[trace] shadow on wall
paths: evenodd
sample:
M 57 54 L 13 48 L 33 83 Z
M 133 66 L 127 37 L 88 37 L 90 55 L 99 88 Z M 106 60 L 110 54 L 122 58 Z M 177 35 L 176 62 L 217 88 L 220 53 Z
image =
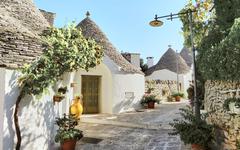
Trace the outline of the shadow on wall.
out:
M 27 96 L 22 100 L 20 104 L 19 117 L 19 121 L 21 129 L 22 135 L 22 145 L 21 149 L 33 149 L 37 150 L 51 149 L 54 147 L 54 138 L 55 132 L 54 123 L 55 115 L 54 106 L 52 102 L 52 95 L 49 93 L 48 95 L 44 95 L 41 100 L 37 100 L 31 96 Z M 4 126 L 3 149 L 6 150 L 10 150 L 14 149 L 15 129 L 14 125 L 13 116 L 15 102 L 19 94 L 19 89 L 16 81 L 18 74 L 15 70 L 11 75 L 5 88 L 6 92 L 4 100 Z
M 129 111 L 136 111 L 134 110 L 139 109 L 141 108 L 140 101 L 136 100 L 135 97 L 130 98 L 126 99 L 125 99 L 120 102 L 121 103 L 116 104 L 113 108 L 113 113 L 119 113 Z
M 13 147 L 14 143 L 14 139 L 15 133 L 14 128 L 13 115 L 15 102 L 19 93 L 19 90 L 15 79 L 18 77 L 17 71 L 16 73 L 15 70 L 13 74 L 12 74 L 8 83 L 4 83 L 7 84 L 8 84 L 9 88 L 12 89 L 12 90 L 5 94 L 4 101 L 4 119 L 3 144 L 3 149 L 6 150 L 10 150 L 14 149 Z M 8 90 L 7 87 L 5 87 L 5 90 Z
M 37 100 L 33 100 L 30 102 L 30 106 L 34 108 L 34 109 L 30 109 L 32 111 L 28 113 L 27 110 L 25 110 L 21 117 L 27 118 L 23 121 L 21 126 L 22 136 L 23 141 L 22 144 L 22 149 L 52 149 L 53 146 L 54 148 L 54 134 L 55 136 L 54 120 L 55 116 L 54 115 L 54 109 L 52 101 L 42 102 L 41 102 Z M 41 145 L 41 148 L 38 146 Z M 29 109 L 30 108 L 28 108 L 25 109 Z M 34 113 L 33 111 L 35 109 Z

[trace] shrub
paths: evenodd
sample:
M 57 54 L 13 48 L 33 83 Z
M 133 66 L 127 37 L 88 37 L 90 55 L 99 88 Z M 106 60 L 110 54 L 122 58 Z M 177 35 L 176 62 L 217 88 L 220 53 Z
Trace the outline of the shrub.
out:
M 184 97 L 184 94 L 182 93 L 175 93 L 171 95 L 174 97 L 178 97 L 176 96 Z
M 142 97 L 141 102 L 142 105 L 149 103 L 150 102 L 154 102 L 155 104 L 155 102 L 159 103 L 160 101 L 160 99 L 156 98 L 156 95 L 150 94 L 146 94 Z
M 75 125 L 76 127 L 78 124 L 78 120 L 74 118 L 75 117 L 71 115 L 67 116 L 65 113 L 63 118 L 56 118 L 56 123 L 59 127 L 59 130 L 58 128 L 57 133 L 55 137 L 55 142 L 58 142 L 63 143 L 64 141 L 72 139 L 79 140 L 83 137 L 82 131 L 77 129 L 75 129 Z
M 186 144 L 198 144 L 206 148 L 208 148 L 208 144 L 213 138 L 213 125 L 207 124 L 207 122 L 206 121 L 202 119 L 198 120 L 195 116 L 189 106 L 188 108 L 180 109 L 180 115 L 184 118 L 180 119 L 173 119 L 175 120 L 171 123 L 170 124 L 174 129 L 172 133 L 169 134 L 171 135 L 175 135 L 179 134 L 182 141 Z

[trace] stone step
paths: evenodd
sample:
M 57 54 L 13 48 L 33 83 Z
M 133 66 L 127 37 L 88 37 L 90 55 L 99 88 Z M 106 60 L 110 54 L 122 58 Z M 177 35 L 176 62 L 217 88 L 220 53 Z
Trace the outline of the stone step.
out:
M 142 124 L 144 123 L 140 124 L 138 123 L 124 122 L 116 121 L 100 119 L 90 118 L 83 118 L 85 117 L 81 118 L 80 122 L 86 123 L 99 124 L 109 125 L 125 127 L 131 128 L 135 128 L 150 129 L 154 130 L 163 129 L 169 130 L 170 129 L 174 129 L 168 124 Z

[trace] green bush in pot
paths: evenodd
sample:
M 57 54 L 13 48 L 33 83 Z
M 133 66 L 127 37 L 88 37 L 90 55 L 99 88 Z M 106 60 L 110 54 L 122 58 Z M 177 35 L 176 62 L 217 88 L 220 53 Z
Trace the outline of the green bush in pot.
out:
M 59 128 L 55 137 L 55 142 L 60 142 L 61 144 L 61 149 L 64 150 L 70 150 L 75 149 L 76 142 L 82 138 L 83 136 L 82 131 L 78 129 L 74 128 L 78 125 L 78 121 L 74 116 L 70 115 L 66 116 L 68 115 L 64 114 L 65 115 L 61 118 L 56 118 L 56 122 L 55 122 L 58 126 Z
M 181 140 L 186 144 L 199 145 L 204 148 L 207 149 L 209 149 L 208 144 L 213 140 L 214 134 L 213 125 L 207 124 L 202 115 L 202 119 L 198 120 L 193 113 L 193 111 L 189 108 L 191 107 L 186 107 L 188 108 L 184 108 L 180 109 L 180 114 L 182 118 L 180 119 L 174 119 L 174 120 L 170 125 L 174 128 L 172 133 L 169 134 L 172 135 L 180 135 Z

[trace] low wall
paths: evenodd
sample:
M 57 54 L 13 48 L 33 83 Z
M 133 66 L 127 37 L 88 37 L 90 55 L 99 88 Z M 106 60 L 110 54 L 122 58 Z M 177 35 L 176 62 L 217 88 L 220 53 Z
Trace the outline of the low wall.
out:
M 149 87 L 153 88 L 153 91 L 151 91 L 152 94 L 157 95 L 157 97 L 163 100 L 167 100 L 167 97 L 173 95 L 171 94 L 174 94 L 172 93 L 177 91 L 177 83 L 176 81 L 166 80 L 146 80 L 145 85 L 145 91 L 146 93 Z
M 138 74 L 114 74 L 113 77 L 113 102 L 112 112 L 115 113 L 120 113 L 128 111 L 132 111 L 141 107 L 140 102 L 141 99 L 144 94 L 144 89 L 145 85 L 144 81 L 145 81 L 144 75 Z
M 240 88 L 240 82 L 236 82 L 216 81 L 207 81 L 205 84 L 205 103 L 204 103 L 206 111 L 210 113 L 207 119 L 208 122 L 216 125 L 218 128 L 216 131 L 216 138 L 215 149 L 222 150 L 232 150 L 236 149 L 236 141 L 240 139 L 240 115 L 233 115 L 229 114 L 226 110 L 223 109 L 223 105 L 225 100 L 234 96 L 236 97 L 240 97 L 240 91 L 238 91 Z

